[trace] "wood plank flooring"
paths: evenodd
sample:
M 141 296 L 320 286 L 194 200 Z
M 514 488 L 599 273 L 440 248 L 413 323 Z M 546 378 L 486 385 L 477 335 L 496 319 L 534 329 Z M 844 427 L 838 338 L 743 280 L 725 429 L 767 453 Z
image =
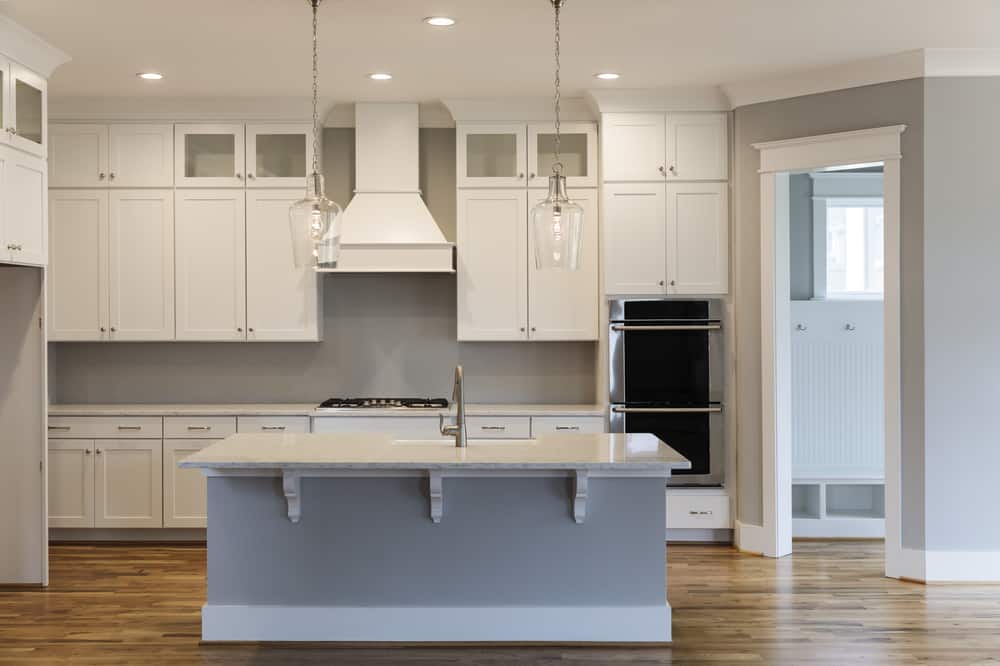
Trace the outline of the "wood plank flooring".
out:
M 669 597 L 674 609 L 674 644 L 669 647 L 385 647 L 353 648 L 317 646 L 200 645 L 200 606 L 205 595 L 205 550 L 198 546 L 59 545 L 51 548 L 51 586 L 47 589 L 0 589 L 0 664 L 347 664 L 356 665 L 421 664 L 429 665 L 602 664 L 1000 664 L 1000 586 L 960 585 L 921 585 L 882 578 L 882 545 L 876 542 L 797 542 L 795 555 L 776 561 L 739 553 L 725 546 L 682 545 L 669 547 Z

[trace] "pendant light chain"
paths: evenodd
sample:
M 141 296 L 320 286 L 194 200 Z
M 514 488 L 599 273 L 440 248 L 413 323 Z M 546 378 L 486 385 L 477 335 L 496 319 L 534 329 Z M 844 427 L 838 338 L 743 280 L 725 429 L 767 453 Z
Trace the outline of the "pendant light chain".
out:
M 319 173 L 319 138 L 318 97 L 318 6 L 322 0 L 311 0 L 312 8 L 312 32 L 313 36 L 312 45 L 312 109 L 313 131 L 313 150 L 312 169 L 314 175 Z
M 554 27 L 555 87 L 554 103 L 555 113 L 555 145 L 553 171 L 556 175 L 560 175 L 563 169 L 561 161 L 561 80 L 560 46 L 561 36 L 560 12 L 565 0 L 552 0 L 554 11 Z

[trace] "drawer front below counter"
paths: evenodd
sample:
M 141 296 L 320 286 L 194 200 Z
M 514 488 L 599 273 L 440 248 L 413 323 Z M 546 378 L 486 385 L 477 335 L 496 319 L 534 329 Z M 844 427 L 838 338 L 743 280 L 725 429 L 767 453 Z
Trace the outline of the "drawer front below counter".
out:
M 252 433 L 256 432 L 265 433 L 310 433 L 310 427 L 309 416 L 239 416 L 237 423 L 237 433 Z
M 548 417 L 536 416 L 531 419 L 531 431 L 533 438 L 546 434 L 581 434 L 602 433 L 606 432 L 605 421 L 604 417 L 593 416 L 589 417 L 560 417 L 554 416 Z
M 53 416 L 48 418 L 48 434 L 50 438 L 133 439 L 158 438 L 162 437 L 162 425 L 163 421 L 161 417 L 132 417 L 126 416 L 104 417 L 85 417 Z
M 236 433 L 236 417 L 230 416 L 177 416 L 177 417 L 164 417 L 164 437 L 178 439 L 192 438 L 199 439 L 221 439 Z
M 413 438 L 440 438 L 439 423 L 437 415 L 432 416 L 413 416 L 335 417 L 314 417 L 312 432 L 319 433 L 382 432 L 391 433 L 400 437 Z
M 699 529 L 728 529 L 732 527 L 730 515 L 730 499 L 728 495 L 683 494 L 679 492 L 668 492 L 666 499 L 667 529 L 684 529 L 688 528 Z

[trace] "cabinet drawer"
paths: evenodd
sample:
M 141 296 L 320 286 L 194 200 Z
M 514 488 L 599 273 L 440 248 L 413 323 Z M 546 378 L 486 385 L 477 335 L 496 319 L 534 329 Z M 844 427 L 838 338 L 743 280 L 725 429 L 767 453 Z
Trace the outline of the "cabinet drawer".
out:
M 532 436 L 536 437 L 545 434 L 601 433 L 605 432 L 605 418 L 596 416 L 584 417 L 556 417 L 532 417 Z
M 119 438 L 138 439 L 150 438 L 157 439 L 162 436 L 162 417 L 63 417 L 55 416 L 48 419 L 48 433 L 50 437 L 67 438 L 90 438 L 113 439 Z
M 526 439 L 531 437 L 530 417 L 491 417 L 479 416 L 467 418 L 468 429 L 467 434 L 469 438 L 490 439 Z
M 348 416 L 334 417 L 315 417 L 313 421 L 313 433 L 355 433 L 359 432 L 374 433 L 387 433 L 395 437 L 406 439 L 428 439 L 443 438 L 440 434 L 438 416 L 385 416 L 363 417 Z
M 210 416 L 206 417 L 196 416 L 182 416 L 178 417 L 164 417 L 164 438 L 171 438 L 220 439 L 236 433 L 236 417 Z
M 730 498 L 725 495 L 672 494 L 668 491 L 666 502 L 666 511 L 667 515 L 666 528 L 671 529 L 695 528 L 712 529 L 727 529 L 731 527 L 730 516 Z
M 271 432 L 310 433 L 309 416 L 239 416 L 237 424 L 237 433 Z

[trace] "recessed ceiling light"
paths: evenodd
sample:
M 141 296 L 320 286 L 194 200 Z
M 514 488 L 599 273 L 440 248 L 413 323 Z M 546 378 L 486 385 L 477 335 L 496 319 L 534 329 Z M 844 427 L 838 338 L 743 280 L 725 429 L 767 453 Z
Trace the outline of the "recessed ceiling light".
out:
M 153 72 L 142 72 L 137 74 L 138 77 L 147 80 L 160 80 L 164 78 L 161 73 Z
M 373 73 L 368 76 L 373 80 L 382 81 L 390 80 L 393 78 L 391 74 L 387 73 Z
M 594 75 L 596 79 L 597 78 L 603 80 L 615 80 L 621 77 L 618 73 L 608 72 L 604 72 L 602 73 L 598 73 Z
M 430 25 L 438 27 L 445 27 L 452 26 L 456 23 L 455 19 L 449 17 L 439 16 L 432 16 L 424 19 L 424 22 Z

